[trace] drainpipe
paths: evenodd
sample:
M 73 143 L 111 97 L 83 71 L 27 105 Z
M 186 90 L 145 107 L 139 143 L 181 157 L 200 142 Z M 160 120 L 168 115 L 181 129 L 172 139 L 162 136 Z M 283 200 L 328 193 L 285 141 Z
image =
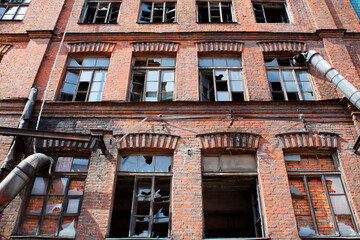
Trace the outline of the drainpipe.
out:
M 34 87 L 31 90 L 29 95 L 28 100 L 25 106 L 19 123 L 18 128 L 22 129 L 23 128 L 27 128 L 28 125 L 35 105 L 35 101 L 38 90 Z M 5 170 L 9 171 L 13 168 L 10 164 L 18 157 L 19 157 L 20 152 L 17 146 L 18 146 L 20 140 L 18 136 L 15 136 L 11 146 L 7 155 L 1 167 L 1 171 Z
M 14 168 L 0 184 L 0 214 L 6 207 L 16 196 L 34 176 L 36 172 L 43 168 L 45 165 L 50 164 L 49 171 L 50 174 L 54 161 L 53 159 L 41 153 L 37 153 L 31 155 L 23 160 L 19 165 Z
M 360 109 L 360 92 L 348 81 L 332 67 L 329 63 L 320 56 L 320 54 L 313 50 L 309 50 L 308 52 L 302 53 L 294 57 L 294 65 L 298 65 L 306 61 L 310 63 L 320 72 L 332 83 L 349 99 L 349 101 L 359 109 Z

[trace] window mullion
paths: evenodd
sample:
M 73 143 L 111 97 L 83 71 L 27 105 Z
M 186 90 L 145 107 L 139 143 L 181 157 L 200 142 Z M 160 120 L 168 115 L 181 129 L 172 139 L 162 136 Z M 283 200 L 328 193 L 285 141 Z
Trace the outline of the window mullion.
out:
M 149 218 L 149 223 L 148 230 L 149 234 L 148 237 L 151 237 L 153 227 L 154 211 L 154 203 L 155 199 L 154 195 L 155 191 L 155 176 L 152 176 L 152 180 L 151 193 L 150 207 Z
M 226 69 L 227 80 L 228 92 L 230 101 L 233 101 L 232 94 L 231 85 L 230 80 L 231 82 L 230 77 L 229 71 L 230 70 Z
M 138 191 L 137 186 L 138 178 L 136 175 L 134 178 L 133 195 L 131 211 L 130 225 L 129 230 L 129 237 L 133 236 L 135 232 L 136 217 L 135 217 L 137 206 L 137 196 L 136 196 Z
M 162 83 L 161 74 L 162 70 L 160 69 L 158 72 L 158 80 L 157 95 L 157 100 L 158 102 L 161 101 L 161 81 Z
M 207 2 L 208 8 L 208 21 L 210 24 L 211 20 L 211 13 L 210 6 L 210 2 Z
M 341 184 L 344 190 L 344 194 L 350 210 L 351 214 L 351 219 L 354 227 L 357 233 L 359 233 L 359 228 L 356 220 L 354 216 L 355 214 L 352 208 L 349 200 L 347 188 L 345 186 L 345 181 L 344 183 L 342 175 L 339 176 Z
M 296 73 L 294 69 L 292 69 L 292 73 L 295 80 L 296 87 L 298 92 L 299 98 L 301 100 L 303 100 L 303 94 L 300 88 L 298 79 L 297 78 Z
M 217 101 L 217 91 L 216 82 L 215 71 L 213 68 L 212 70 L 213 84 L 215 101 Z
M 141 101 L 146 101 L 146 95 L 147 89 L 146 91 L 147 83 L 148 70 L 146 70 L 145 73 L 144 79 L 143 92 L 141 97 Z
M 94 16 L 93 21 L 94 24 L 96 21 L 96 20 L 99 8 L 100 8 L 100 2 L 99 3 L 98 1 L 97 6 Z
M 109 22 L 108 19 L 110 16 L 109 17 L 110 11 L 111 7 L 110 9 L 112 3 L 110 1 L 108 4 L 108 7 L 104 21 L 104 23 L 108 23 Z
M 219 5 L 220 22 L 223 22 L 222 10 L 221 5 L 223 3 L 219 2 L 218 6 Z
M 165 23 L 166 21 L 166 2 L 163 3 L 162 18 L 162 23 Z
M 71 178 L 69 177 L 67 177 L 67 183 L 64 190 L 63 200 L 61 209 L 58 222 L 56 229 L 55 236 L 58 236 L 60 230 L 63 217 L 64 212 L 66 207 L 67 207 L 68 203 L 68 190 Z
M 333 222 L 335 229 L 336 232 L 339 236 L 340 234 L 339 226 L 338 226 L 334 210 L 332 204 L 327 187 L 324 175 L 321 176 L 321 181 L 324 188 L 327 199 L 329 206 L 333 221 Z
M 267 21 L 265 13 L 264 4 L 261 4 L 262 11 L 265 22 L 266 24 L 267 22 Z
M 153 23 L 153 18 L 154 10 L 154 6 L 155 2 L 152 2 L 152 5 L 150 15 L 150 23 Z
M 93 70 L 92 73 L 91 80 L 90 78 L 88 89 L 86 94 L 85 101 L 88 101 L 88 99 L 90 95 L 91 90 L 93 81 L 94 79 L 95 74 L 95 70 Z
M 317 223 L 315 214 L 314 209 L 312 202 L 312 197 L 311 199 L 310 191 L 308 185 L 307 178 L 304 174 L 303 179 L 303 180 L 305 187 L 307 195 L 310 208 L 310 212 L 312 217 L 312 219 L 316 233 L 317 236 L 319 236 L 319 229 Z
M 49 197 L 51 187 L 53 179 L 51 176 L 49 178 L 47 190 L 45 197 L 44 195 L 44 200 L 42 209 L 40 213 L 40 217 L 37 230 L 36 233 L 36 235 L 40 235 L 40 233 L 42 225 L 46 212 L 46 208 Z
M 288 101 L 287 91 L 286 88 L 283 78 L 281 69 L 279 67 L 278 72 L 279 70 L 279 76 L 281 83 L 282 88 L 284 96 L 286 101 Z
M 256 200 L 254 196 L 255 196 L 254 191 L 252 188 L 250 195 L 251 195 L 251 200 L 252 204 L 251 204 L 253 216 L 253 221 L 255 233 L 256 238 L 257 237 L 259 237 L 258 235 L 257 222 L 256 207 L 255 208 L 256 204 Z

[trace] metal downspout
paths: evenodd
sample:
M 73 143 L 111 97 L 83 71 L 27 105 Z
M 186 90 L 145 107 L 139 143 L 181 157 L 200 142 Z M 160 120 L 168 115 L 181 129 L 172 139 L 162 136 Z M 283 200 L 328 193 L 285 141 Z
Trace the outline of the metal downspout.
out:
M 34 176 L 36 172 L 37 172 L 47 164 L 50 164 L 49 170 L 49 174 L 54 163 L 53 159 L 41 153 L 33 154 L 26 158 L 15 167 L 0 184 L 0 214 L 6 207 L 16 196 Z

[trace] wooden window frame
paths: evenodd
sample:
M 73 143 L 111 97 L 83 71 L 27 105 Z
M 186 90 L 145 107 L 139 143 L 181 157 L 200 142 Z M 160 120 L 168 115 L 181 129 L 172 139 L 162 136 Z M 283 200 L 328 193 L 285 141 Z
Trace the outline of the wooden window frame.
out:
M 89 167 L 90 159 L 85 157 L 72 157 L 72 162 L 70 168 L 70 172 L 65 172 L 59 171 L 57 172 L 53 171 L 50 176 L 36 175 L 30 186 L 26 190 L 26 201 L 23 202 L 22 207 L 22 213 L 20 218 L 18 222 L 18 226 L 15 232 L 15 236 L 25 236 L 30 238 L 35 237 L 49 236 L 48 234 L 41 234 L 41 230 L 44 220 L 46 213 L 47 206 L 49 198 L 54 196 L 57 197 L 63 196 L 62 200 L 58 222 L 56 226 L 55 234 L 50 236 L 59 237 L 70 237 L 68 236 L 60 236 L 59 234 L 61 230 L 62 221 L 64 217 L 75 217 L 79 218 L 80 214 L 85 191 L 83 191 L 82 195 L 75 195 L 73 196 L 68 194 L 69 187 L 72 180 L 80 180 L 84 182 L 84 187 L 85 187 L 88 170 L 83 172 L 71 172 L 72 167 L 74 159 L 87 159 L 88 163 L 87 167 Z M 26 216 L 39 216 L 39 220 L 36 231 L 35 235 L 24 235 L 21 230 Z M 44 199 L 41 210 L 39 214 L 30 214 L 25 212 L 29 205 L 31 196 L 43 196 Z M 47 186 L 45 190 L 45 194 L 31 194 L 35 181 L 36 177 L 44 178 L 48 180 Z M 50 194 L 50 192 L 54 179 L 60 179 L 65 177 L 67 180 L 66 186 L 64 188 L 64 194 Z M 78 212 L 76 213 L 65 213 L 67 207 L 70 199 L 79 199 Z M 78 224 L 79 219 L 78 219 L 76 224 Z
M 234 23 L 236 22 L 235 17 L 235 12 L 233 6 L 232 1 L 201 1 L 201 0 L 196 2 L 196 9 L 197 23 Z M 198 4 L 200 3 L 207 3 L 208 19 L 208 21 L 200 21 L 200 13 Z M 212 21 L 211 10 L 211 4 L 215 4 L 213 3 L 218 3 L 219 12 L 220 16 L 220 22 L 216 22 Z M 222 4 L 230 4 L 231 17 L 231 21 L 225 21 L 223 18 L 222 8 Z
M 142 1 L 140 7 L 140 11 L 138 21 L 138 23 L 151 23 L 155 24 L 160 23 L 158 24 L 165 23 L 176 23 L 177 21 L 177 2 L 175 1 L 163 1 L 165 2 L 157 1 Z M 162 21 L 160 22 L 153 22 L 154 14 L 155 4 L 158 4 L 161 3 L 163 4 L 162 9 Z M 147 4 L 145 3 L 151 4 L 150 20 L 147 22 L 140 20 L 143 18 L 142 13 L 142 8 L 143 4 Z M 175 13 L 174 20 L 172 21 L 168 21 L 167 16 L 167 4 L 168 4 L 171 3 L 175 4 Z
M 81 17 L 79 23 L 88 24 L 114 24 L 118 23 L 118 19 L 119 19 L 122 1 L 118 1 L 114 0 L 113 1 L 105 0 L 87 0 L 85 4 L 84 5 Z M 98 17 L 98 13 L 100 6 L 100 4 L 104 4 L 107 3 L 108 5 L 108 9 L 106 13 L 106 15 L 103 22 L 95 22 Z M 95 12 L 91 22 L 85 22 L 89 8 L 90 4 L 95 4 L 97 3 L 96 11 Z M 114 11 L 117 11 L 117 14 L 116 21 L 112 21 L 110 18 L 111 15 L 110 10 L 113 6 L 113 4 L 119 4 L 119 8 Z
M 278 7 L 283 7 L 286 15 L 286 20 L 283 19 L 281 22 L 269 22 L 272 23 L 291 23 L 291 20 L 287 4 L 285 1 L 275 1 L 277 0 L 269 2 L 267 1 L 252 1 L 255 18 L 255 21 L 258 23 L 269 23 L 267 19 L 265 8 L 278 5 Z M 261 11 L 263 16 L 264 22 L 259 22 L 255 12 L 259 10 L 256 10 L 254 5 L 260 5 L 261 7 Z
M 310 75 L 308 73 L 308 69 L 306 65 L 302 66 L 265 66 L 266 70 L 267 73 L 272 71 L 276 71 L 278 72 L 282 91 L 276 91 L 272 89 L 271 82 L 275 82 L 276 81 L 271 81 L 268 77 L 269 86 L 271 93 L 283 93 L 284 99 L 284 101 L 316 101 L 317 97 L 314 88 L 313 82 Z M 306 72 L 309 84 L 311 85 L 312 90 L 312 94 L 314 99 L 304 100 L 303 94 L 306 93 L 310 93 L 308 92 L 303 92 L 300 87 L 299 82 L 300 82 L 296 75 L 296 72 Z M 297 91 L 295 92 L 288 92 L 286 89 L 285 82 L 282 73 L 282 71 L 291 71 L 294 78 Z M 289 100 L 288 93 L 297 93 L 297 95 L 299 99 L 295 100 L 293 99 Z M 278 56 L 265 56 L 265 58 L 273 58 L 271 57 L 278 59 L 289 59 L 291 62 L 291 58 L 284 57 Z M 274 101 L 282 101 L 280 100 L 274 100 L 274 97 L 272 97 Z
M 309 156 L 310 155 L 316 156 L 317 162 L 320 170 L 314 171 L 291 171 L 287 170 L 288 178 L 302 178 L 306 191 L 306 195 L 310 208 L 310 212 L 313 224 L 315 229 L 316 235 L 314 236 L 303 236 L 304 238 L 313 237 L 319 237 L 323 236 L 319 231 L 318 224 L 316 220 L 315 210 L 313 206 L 312 199 L 309 188 L 307 179 L 309 178 L 316 177 L 320 178 L 326 197 L 330 211 L 331 215 L 332 223 L 336 232 L 336 235 L 327 235 L 324 237 L 352 237 L 350 236 L 344 236 L 340 235 L 340 230 L 336 218 L 333 205 L 331 201 L 330 196 L 338 194 L 330 194 L 327 186 L 325 178 L 328 177 L 334 176 L 339 178 L 343 189 L 344 193 L 338 195 L 344 195 L 350 210 L 350 214 L 354 229 L 358 234 L 359 237 L 360 230 L 358 226 L 352 206 L 349 200 L 349 195 L 343 179 L 341 171 L 339 169 L 339 163 L 336 154 L 326 153 L 293 153 L 285 154 L 284 158 L 287 155 L 300 155 L 301 160 L 301 156 L 305 155 Z M 319 160 L 319 155 L 331 156 L 336 170 L 332 171 L 321 170 L 321 166 Z M 302 162 L 300 159 L 300 163 L 302 166 Z
M 201 77 L 202 71 L 211 70 L 212 72 L 213 79 L 214 97 L 216 103 L 216 101 L 220 101 L 222 100 L 218 100 L 217 93 L 216 81 L 215 71 L 219 70 L 226 71 L 227 83 L 227 89 L 229 96 L 229 100 L 227 101 L 234 101 L 233 98 L 232 93 L 235 92 L 240 92 L 238 91 L 232 91 L 231 86 L 231 81 L 229 71 L 240 71 L 241 81 L 243 90 L 242 92 L 244 100 L 242 101 L 247 101 L 247 95 L 246 93 L 244 79 L 243 74 L 243 70 L 242 63 L 239 67 L 218 66 L 204 67 L 200 67 L 200 64 L 199 67 L 199 75 L 200 95 L 200 101 L 202 101 L 204 94 L 202 86 Z M 203 55 L 205 56 L 199 56 L 199 62 L 202 57 L 221 58 L 227 59 L 229 57 L 238 57 L 241 63 L 241 56 L 209 56 Z
M 10 0 L 9 2 L 5 3 L 0 3 L 0 8 L 4 9 L 4 10 L 2 14 L 0 14 L 0 20 L 3 21 L 22 21 L 24 18 L 29 6 L 31 2 L 31 0 Z M 4 18 L 6 14 L 9 9 L 14 8 L 12 7 L 17 7 L 17 8 L 13 15 L 11 19 L 4 19 Z M 19 10 L 22 8 L 26 8 L 24 14 L 21 14 L 22 18 L 17 19 L 14 17 L 18 16 Z
M 129 95 L 129 101 L 132 102 L 159 102 L 174 101 L 175 85 L 176 78 L 175 74 L 176 64 L 176 57 L 172 55 L 167 56 L 165 55 L 161 55 L 159 56 L 135 56 L 133 59 L 132 69 L 131 82 L 130 90 Z M 157 84 L 158 84 L 156 94 L 157 92 L 157 96 L 156 101 L 146 101 L 146 88 L 148 71 L 152 71 L 150 70 L 155 70 L 159 71 L 159 76 Z M 164 101 L 161 97 L 162 92 L 161 85 L 162 81 L 161 76 L 162 71 L 173 71 L 174 73 L 174 78 L 173 80 L 174 86 L 172 90 L 172 95 L 173 93 L 172 99 L 164 99 Z M 135 66 L 135 62 L 137 58 L 142 58 L 142 57 L 146 58 L 146 62 L 148 59 L 155 58 L 173 58 L 174 60 L 174 66 Z M 134 72 L 136 71 L 145 71 L 144 80 L 144 81 L 141 88 L 142 88 L 142 92 L 140 94 L 136 93 L 133 91 L 134 87 L 133 88 L 134 82 Z M 133 97 L 133 95 L 140 97 L 140 101 L 134 101 L 132 97 Z

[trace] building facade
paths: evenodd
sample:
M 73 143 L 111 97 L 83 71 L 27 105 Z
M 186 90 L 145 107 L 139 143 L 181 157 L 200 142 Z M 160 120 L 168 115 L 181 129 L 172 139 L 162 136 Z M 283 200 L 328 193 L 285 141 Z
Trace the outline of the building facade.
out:
M 238 0 L 226 1 L 180 0 L 176 1 L 88 0 L 1 0 L 0 6 L 0 99 L 1 143 L 0 147 L 1 181 L 25 157 L 35 152 L 44 153 L 56 160 L 50 175 L 48 166 L 41 168 L 0 215 L 0 239 L 211 239 L 265 239 L 360 238 L 360 163 L 357 140 L 360 133 L 360 112 L 345 98 L 343 94 L 310 64 L 294 65 L 291 58 L 310 49 L 318 52 L 359 90 L 360 86 L 360 34 L 359 5 L 358 1 L 292 0 Z M 37 89 L 33 111 L 24 115 L 29 94 Z

